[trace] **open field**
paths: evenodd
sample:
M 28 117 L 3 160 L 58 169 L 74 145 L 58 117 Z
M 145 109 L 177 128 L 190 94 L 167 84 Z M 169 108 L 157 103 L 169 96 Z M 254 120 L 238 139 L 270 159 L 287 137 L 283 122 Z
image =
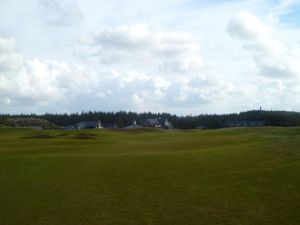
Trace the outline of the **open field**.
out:
M 128 131 L 105 131 L 101 130 L 79 131 L 41 131 L 0 128 L 0 225 L 211 225 L 300 225 L 300 128 L 255 128 L 197 131 L 132 130 Z

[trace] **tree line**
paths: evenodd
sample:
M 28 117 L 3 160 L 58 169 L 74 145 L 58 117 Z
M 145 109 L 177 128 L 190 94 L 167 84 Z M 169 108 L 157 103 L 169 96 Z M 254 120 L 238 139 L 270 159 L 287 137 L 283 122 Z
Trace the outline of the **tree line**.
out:
M 102 123 L 116 123 L 119 128 L 131 125 L 134 120 L 153 118 L 166 118 L 172 123 L 175 128 L 180 129 L 210 128 L 221 128 L 225 122 L 232 121 L 243 121 L 256 120 L 265 121 L 265 126 L 300 126 L 300 113 L 287 111 L 269 111 L 253 110 L 239 113 L 225 114 L 206 114 L 182 116 L 166 113 L 155 113 L 149 112 L 145 113 L 127 112 L 123 111 L 115 112 L 103 112 L 91 111 L 78 113 L 64 114 L 50 114 L 48 113 L 40 115 L 34 114 L 19 114 L 15 115 L 5 114 L 0 114 L 0 122 L 8 118 L 33 118 L 44 119 L 58 126 L 67 126 L 76 124 L 81 121 L 94 121 L 101 120 Z

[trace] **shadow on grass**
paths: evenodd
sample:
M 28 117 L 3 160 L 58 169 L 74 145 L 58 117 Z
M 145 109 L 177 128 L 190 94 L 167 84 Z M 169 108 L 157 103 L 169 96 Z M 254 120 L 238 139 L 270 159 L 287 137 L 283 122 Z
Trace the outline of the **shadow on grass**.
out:
M 45 134 L 38 134 L 36 135 L 24 137 L 21 138 L 23 139 L 49 139 L 54 138 L 56 137 L 51 135 Z

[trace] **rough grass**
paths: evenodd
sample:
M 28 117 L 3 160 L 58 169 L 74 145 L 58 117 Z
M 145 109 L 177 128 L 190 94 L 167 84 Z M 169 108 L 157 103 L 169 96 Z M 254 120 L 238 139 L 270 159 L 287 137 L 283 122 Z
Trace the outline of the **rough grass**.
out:
M 97 135 L 93 133 L 80 133 L 76 134 L 73 138 L 78 139 L 93 139 L 97 138 Z
M 82 132 L 74 131 L 38 131 L 0 128 L 0 225 L 152 225 L 260 225 L 264 224 L 281 225 L 300 225 L 300 128 L 267 128 L 233 129 L 210 131 L 155 131 L 151 130 L 118 132 L 114 131 L 98 131 L 94 130 Z M 52 138 L 24 138 L 24 137 L 52 136 Z
M 1 126 L 14 127 L 29 127 L 27 128 L 34 127 L 40 127 L 46 129 L 57 129 L 62 128 L 44 119 L 36 118 L 5 118 L 0 121 L 0 128 Z

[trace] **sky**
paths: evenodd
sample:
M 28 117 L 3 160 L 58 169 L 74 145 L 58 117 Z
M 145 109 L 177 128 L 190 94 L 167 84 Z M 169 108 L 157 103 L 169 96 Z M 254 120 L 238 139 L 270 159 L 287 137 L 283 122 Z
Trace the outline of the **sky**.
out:
M 84 0 L 0 0 L 0 113 L 66 113 L 86 111 L 105 111 L 166 112 L 182 115 L 192 115 L 204 113 L 230 113 L 262 108 L 266 110 L 285 110 L 300 111 L 300 0 L 150 0 Z

